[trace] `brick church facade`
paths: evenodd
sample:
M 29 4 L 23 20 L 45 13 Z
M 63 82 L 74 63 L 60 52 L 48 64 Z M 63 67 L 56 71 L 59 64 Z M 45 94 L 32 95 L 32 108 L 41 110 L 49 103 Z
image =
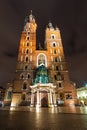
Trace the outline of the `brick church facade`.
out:
M 77 100 L 77 98 L 75 84 L 70 81 L 65 58 L 61 39 L 60 30 L 56 27 L 55 29 L 52 24 L 53 23 L 49 23 L 45 31 L 45 39 L 44 48 L 39 44 L 37 49 L 36 36 L 36 32 L 37 26 L 35 18 L 32 13 L 26 18 L 25 22 L 24 29 L 23 29 L 20 41 L 18 57 L 17 65 L 14 82 L 13 85 L 13 92 L 11 102 L 11 106 L 15 106 L 28 105 L 32 107 L 36 106 L 37 107 L 51 107 L 59 105 L 66 105 L 75 104 Z

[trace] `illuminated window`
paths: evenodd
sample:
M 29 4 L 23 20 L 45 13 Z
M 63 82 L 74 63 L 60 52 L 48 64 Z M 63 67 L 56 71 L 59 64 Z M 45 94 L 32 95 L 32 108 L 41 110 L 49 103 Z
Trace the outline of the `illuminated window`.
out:
M 45 55 L 41 53 L 37 56 L 37 66 L 41 64 L 45 64 L 43 65 L 47 66 L 47 60 Z

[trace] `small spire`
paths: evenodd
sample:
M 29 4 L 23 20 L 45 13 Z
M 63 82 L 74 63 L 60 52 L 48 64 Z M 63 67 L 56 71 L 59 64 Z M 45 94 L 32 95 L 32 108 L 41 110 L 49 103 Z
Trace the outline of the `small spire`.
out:
M 50 27 L 48 28 L 53 28 L 53 26 L 51 22 L 49 22 L 48 26 Z
M 31 16 L 32 14 L 32 9 L 31 11 Z

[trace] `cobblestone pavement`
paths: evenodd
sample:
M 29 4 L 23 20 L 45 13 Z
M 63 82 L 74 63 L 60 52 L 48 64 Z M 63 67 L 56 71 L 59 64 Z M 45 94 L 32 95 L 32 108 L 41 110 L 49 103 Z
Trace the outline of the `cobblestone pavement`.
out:
M 0 110 L 0 130 L 87 130 L 87 107 L 69 107 L 47 108 L 30 108 L 26 107 L 28 108 L 21 107 L 23 108 L 18 108 L 14 110 L 9 110 L 9 108 L 3 108 L 3 110 Z

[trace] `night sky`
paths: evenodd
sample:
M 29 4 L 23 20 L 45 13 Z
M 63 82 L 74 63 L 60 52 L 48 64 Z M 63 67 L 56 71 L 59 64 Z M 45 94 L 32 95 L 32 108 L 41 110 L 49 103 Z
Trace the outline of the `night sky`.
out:
M 38 27 L 37 34 L 37 41 L 43 44 L 44 43 L 44 39 L 45 29 L 50 20 L 56 28 L 57 25 L 60 30 L 62 39 L 62 42 L 67 63 L 67 67 L 69 71 L 69 74 L 71 81 L 76 82 L 78 88 L 79 87 L 84 86 L 87 81 L 87 0 L 1 0 L 0 3 L 0 86 L 1 86 L 5 87 L 7 82 L 13 81 L 16 68 L 18 52 L 19 44 L 20 39 L 22 30 L 24 25 L 24 20 L 26 16 L 30 14 L 30 10 L 34 11 L 33 12 L 34 17 L 35 16 Z

